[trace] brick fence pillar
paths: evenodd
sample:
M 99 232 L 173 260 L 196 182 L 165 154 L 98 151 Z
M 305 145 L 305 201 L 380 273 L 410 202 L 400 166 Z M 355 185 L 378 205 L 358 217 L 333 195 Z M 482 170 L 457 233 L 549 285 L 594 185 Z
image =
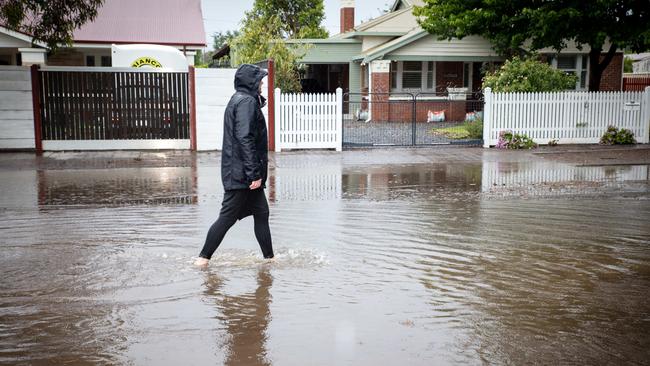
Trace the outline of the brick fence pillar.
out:
M 390 60 L 380 60 L 378 61 L 372 61 L 370 67 L 371 91 L 371 117 L 373 121 L 388 121 L 390 114 L 389 94 L 390 90 Z

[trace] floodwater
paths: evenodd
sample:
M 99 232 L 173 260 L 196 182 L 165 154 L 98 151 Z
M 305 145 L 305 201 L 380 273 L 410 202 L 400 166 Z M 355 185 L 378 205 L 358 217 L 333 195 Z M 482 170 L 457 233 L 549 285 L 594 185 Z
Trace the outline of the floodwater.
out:
M 648 364 L 650 357 L 650 188 L 649 165 L 582 167 L 543 161 L 471 160 L 452 163 L 419 162 L 414 153 L 396 150 L 387 162 L 372 160 L 373 152 L 316 155 L 296 153 L 277 156 L 268 188 L 276 262 L 264 263 L 254 237 L 251 217 L 232 228 L 206 270 L 190 265 L 220 207 L 219 154 L 202 154 L 193 163 L 176 167 L 83 167 L 43 169 L 18 168 L 1 170 L 0 196 L 0 364 L 269 365 L 406 365 L 538 364 Z

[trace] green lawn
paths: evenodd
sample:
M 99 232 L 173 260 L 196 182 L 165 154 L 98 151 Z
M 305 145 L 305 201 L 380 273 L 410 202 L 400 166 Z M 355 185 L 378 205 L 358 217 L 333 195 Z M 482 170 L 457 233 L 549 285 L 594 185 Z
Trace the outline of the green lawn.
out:
M 431 131 L 432 134 L 438 136 L 443 136 L 450 139 L 465 139 L 469 138 L 470 134 L 468 130 L 467 130 L 463 124 L 459 126 L 440 128 L 433 128 Z

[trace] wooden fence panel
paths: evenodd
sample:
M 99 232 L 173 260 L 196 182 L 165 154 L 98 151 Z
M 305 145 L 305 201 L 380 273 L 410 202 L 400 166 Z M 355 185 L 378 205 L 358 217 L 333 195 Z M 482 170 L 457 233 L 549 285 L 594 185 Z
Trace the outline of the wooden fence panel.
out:
M 650 86 L 650 76 L 639 77 L 637 76 L 623 76 L 623 91 L 643 91 L 646 87 Z

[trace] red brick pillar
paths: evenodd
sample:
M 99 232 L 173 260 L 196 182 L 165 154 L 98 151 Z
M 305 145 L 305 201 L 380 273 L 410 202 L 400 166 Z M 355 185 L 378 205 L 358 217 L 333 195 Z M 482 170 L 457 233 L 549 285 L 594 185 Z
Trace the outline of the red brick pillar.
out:
M 373 61 L 370 66 L 370 84 L 371 116 L 371 120 L 384 122 L 389 120 L 390 114 L 389 93 L 390 91 L 390 60 L 381 60 L 379 61 Z

